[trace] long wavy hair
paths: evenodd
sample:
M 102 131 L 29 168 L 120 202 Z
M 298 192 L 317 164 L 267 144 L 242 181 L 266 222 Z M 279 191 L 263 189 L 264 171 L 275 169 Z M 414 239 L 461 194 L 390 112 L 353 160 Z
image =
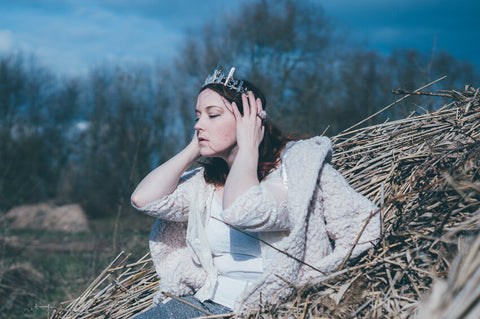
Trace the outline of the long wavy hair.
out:
M 259 147 L 259 159 L 257 173 L 260 182 L 274 169 L 279 165 L 281 153 L 288 141 L 294 139 L 289 136 L 284 135 L 278 127 L 277 127 L 267 118 L 264 122 L 265 130 L 263 139 Z M 205 168 L 204 175 L 206 182 L 218 186 L 224 186 L 229 170 L 227 163 L 222 158 L 214 157 L 210 158 L 205 158 L 198 163 Z M 200 89 L 199 93 L 207 89 L 213 90 L 224 98 L 230 103 L 235 102 L 241 114 L 243 115 L 243 105 L 241 97 L 242 93 L 236 91 L 228 88 L 222 84 L 218 83 L 212 83 L 204 86 Z M 243 80 L 243 86 L 253 93 L 255 97 L 261 99 L 263 109 L 265 110 L 267 105 L 267 101 L 261 90 L 248 81 Z

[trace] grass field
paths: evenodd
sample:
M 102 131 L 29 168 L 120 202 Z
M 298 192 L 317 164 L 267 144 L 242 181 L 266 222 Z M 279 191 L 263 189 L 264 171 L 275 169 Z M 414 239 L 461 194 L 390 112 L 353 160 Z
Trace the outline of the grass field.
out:
M 148 250 L 148 235 L 154 219 L 134 211 L 125 212 L 118 218 L 89 219 L 90 231 L 76 234 L 60 232 L 9 229 L 5 223 L 0 223 L 0 243 L 1 247 L 0 264 L 0 318 L 48 318 L 53 308 L 60 306 L 62 302 L 68 301 L 78 296 L 99 273 L 122 251 L 131 255 L 131 260 L 136 260 L 145 254 Z

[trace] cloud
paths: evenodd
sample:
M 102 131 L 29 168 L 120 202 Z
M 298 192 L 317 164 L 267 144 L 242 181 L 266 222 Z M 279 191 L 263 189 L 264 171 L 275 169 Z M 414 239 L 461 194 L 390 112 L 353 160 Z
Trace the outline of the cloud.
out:
M 205 2 L 190 0 L 81 0 L 0 0 L 0 53 L 22 51 L 28 54 L 33 53 L 56 71 L 72 73 L 84 72 L 90 68 L 105 63 L 152 63 L 156 61 L 167 63 L 175 57 L 183 39 L 185 30 L 199 28 L 206 22 L 252 0 L 212 0 Z M 324 7 L 327 15 L 337 20 L 338 24 L 349 29 L 349 33 L 358 40 L 367 42 L 371 49 L 387 53 L 394 47 L 405 47 L 429 50 L 437 38 L 439 47 L 466 58 L 476 58 L 479 65 L 477 41 L 473 41 L 480 32 L 480 23 L 476 12 L 480 12 L 480 2 L 473 0 L 457 0 L 454 5 L 448 0 L 365 0 L 361 1 L 341 0 L 308 0 L 313 4 L 318 4 Z
M 8 30 L 0 30 L 0 53 L 7 53 L 11 51 L 13 47 L 13 39 L 12 32 Z
M 110 10 L 86 1 L 71 7 L 66 8 L 64 3 L 59 7 L 53 5 L 58 1 L 50 1 L 48 6 L 37 7 L 29 6 L 22 8 L 18 7 L 8 10 L 2 10 L 0 1 L 0 21 L 5 21 L 11 31 L 1 31 L 0 36 L 0 50 L 9 51 L 15 47 L 29 54 L 33 53 L 48 66 L 62 73 L 83 73 L 91 67 L 105 63 L 152 63 L 156 60 L 171 58 L 183 35 L 179 30 L 171 27 L 160 19 L 155 19 L 126 12 Z M 14 42 L 11 34 L 15 35 Z
M 480 49 L 479 41 L 475 41 L 480 33 L 480 19 L 477 18 L 480 11 L 480 2 L 476 0 L 458 0 L 454 2 L 447 0 L 394 0 L 390 1 L 376 0 L 353 1 L 349 0 L 310 0 L 324 7 L 327 15 L 335 17 L 338 24 L 346 26 L 353 38 L 367 43 L 367 47 L 385 54 L 389 54 L 393 48 L 409 48 L 429 52 L 435 49 L 446 51 L 461 59 L 469 59 L 480 67 L 480 57 L 477 53 Z
M 177 55 L 186 30 L 201 27 L 205 21 L 214 18 L 248 0 L 230 0 L 226 5 L 224 0 L 212 0 L 208 2 L 168 0 L 81 0 L 0 0 L 0 21 L 12 34 L 2 34 L 2 47 L 5 51 L 18 50 L 27 54 L 33 54 L 48 67 L 61 73 L 85 73 L 88 69 L 105 63 L 134 64 L 167 63 Z

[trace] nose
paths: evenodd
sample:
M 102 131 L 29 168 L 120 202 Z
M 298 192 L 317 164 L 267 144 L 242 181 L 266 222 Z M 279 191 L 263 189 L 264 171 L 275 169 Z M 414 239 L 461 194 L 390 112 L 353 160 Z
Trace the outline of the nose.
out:
M 200 117 L 196 122 L 195 126 L 194 124 L 194 129 L 197 131 L 203 130 L 203 124 L 202 117 Z

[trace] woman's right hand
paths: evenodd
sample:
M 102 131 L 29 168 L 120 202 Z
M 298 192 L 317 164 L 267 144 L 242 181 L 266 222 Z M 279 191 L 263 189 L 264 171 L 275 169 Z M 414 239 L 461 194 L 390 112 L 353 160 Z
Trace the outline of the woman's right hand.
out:
M 181 151 L 169 160 L 150 172 L 139 184 L 131 196 L 132 203 L 137 207 L 142 207 L 173 192 L 177 186 L 181 175 L 200 157 L 200 153 L 197 135 L 196 131 L 190 143 Z
M 200 151 L 198 139 L 198 133 L 199 132 L 195 131 L 192 138 L 190 142 L 186 147 L 187 148 L 194 154 L 196 154 L 196 158 L 197 160 L 200 156 Z

